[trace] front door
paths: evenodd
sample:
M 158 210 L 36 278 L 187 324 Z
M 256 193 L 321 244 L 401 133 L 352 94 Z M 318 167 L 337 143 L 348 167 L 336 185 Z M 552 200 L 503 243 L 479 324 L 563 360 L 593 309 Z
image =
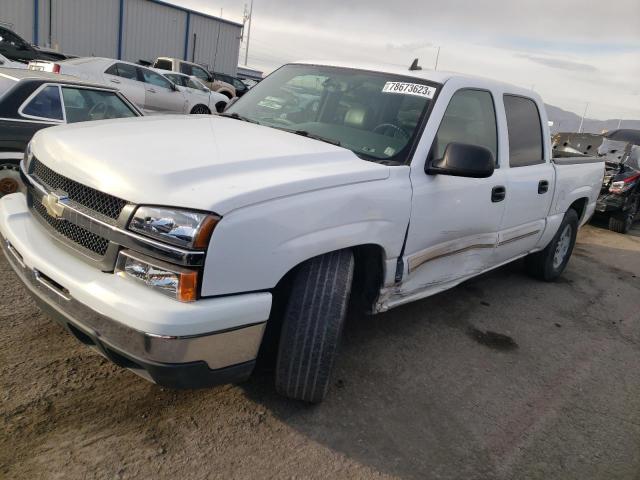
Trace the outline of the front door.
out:
M 173 89 L 170 81 L 161 75 L 148 69 L 139 67 L 143 78 L 146 92 L 145 97 L 145 110 L 151 113 L 190 113 L 186 111 L 187 103 L 182 92 Z
M 497 234 L 505 207 L 504 199 L 500 194 L 505 185 L 505 171 L 497 166 L 491 178 L 471 178 L 442 175 L 429 175 L 421 168 L 411 170 L 413 193 L 412 210 L 404 258 L 409 272 L 401 287 L 401 296 L 426 295 L 445 288 L 465 278 L 478 273 L 492 266 L 494 248 L 497 240 Z M 437 133 L 429 156 L 434 159 L 441 158 L 448 144 L 454 142 L 487 147 L 498 159 L 496 115 L 493 97 L 488 91 L 472 89 L 462 89 L 453 94 Z
M 123 94 L 133 103 L 141 109 L 144 109 L 145 101 L 145 93 L 144 84 L 138 80 L 138 76 L 137 67 L 128 63 L 116 62 L 106 69 L 103 76 L 106 84 L 117 89 Z

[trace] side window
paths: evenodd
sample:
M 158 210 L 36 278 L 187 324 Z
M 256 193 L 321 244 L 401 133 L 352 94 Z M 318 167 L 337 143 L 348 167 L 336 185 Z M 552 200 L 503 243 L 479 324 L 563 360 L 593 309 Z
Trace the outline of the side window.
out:
M 209 81 L 209 76 L 207 72 L 203 69 L 199 67 L 193 66 L 192 69 L 192 75 L 196 76 L 198 78 L 202 81 L 207 82 Z
M 71 123 L 95 120 L 136 117 L 136 114 L 116 93 L 108 91 L 84 89 L 71 87 L 62 87 L 62 90 L 67 123 Z
M 504 100 L 508 131 L 510 166 L 515 167 L 527 166 L 544 163 L 543 143 L 541 122 L 538 109 L 534 101 L 528 98 L 511 95 L 505 95 Z
M 117 76 L 123 78 L 137 81 L 138 79 L 136 68 L 135 66 L 123 63 L 116 63 L 110 67 L 104 72 L 107 74 Z
M 171 83 L 165 78 L 161 75 L 150 70 L 141 68 L 142 75 L 145 83 L 164 88 L 171 89 Z
M 492 96 L 488 91 L 465 89 L 455 93 L 448 106 L 435 138 L 432 154 L 435 159 L 443 158 L 447 145 L 454 142 L 486 147 L 491 151 L 497 163 L 497 132 L 495 108 Z
M 47 86 L 42 90 L 22 109 L 22 113 L 25 115 L 55 120 L 63 120 L 62 106 L 60 96 L 59 88 L 56 86 Z

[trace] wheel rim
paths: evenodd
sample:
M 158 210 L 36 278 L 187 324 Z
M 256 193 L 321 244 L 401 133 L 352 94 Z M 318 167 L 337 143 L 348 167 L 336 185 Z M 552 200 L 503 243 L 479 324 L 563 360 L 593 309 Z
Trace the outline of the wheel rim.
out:
M 553 266 L 555 270 L 560 267 L 564 261 L 569 250 L 571 243 L 572 233 L 572 229 L 571 225 L 566 225 L 562 232 L 560 237 L 557 243 L 554 255 L 553 262 Z
M 20 186 L 19 181 L 19 171 L 17 166 L 13 165 L 2 165 L 0 168 L 0 196 L 2 196 L 14 193 L 18 191 Z
M 198 106 L 194 108 L 192 113 L 195 114 L 204 114 L 208 113 L 206 108 L 202 106 Z

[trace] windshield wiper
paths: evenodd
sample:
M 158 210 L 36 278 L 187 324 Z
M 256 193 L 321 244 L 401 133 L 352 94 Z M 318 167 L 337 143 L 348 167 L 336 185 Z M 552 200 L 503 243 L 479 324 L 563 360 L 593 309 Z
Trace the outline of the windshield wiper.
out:
M 287 129 L 285 130 L 298 135 L 317 140 L 337 146 L 341 146 L 341 141 L 331 139 L 311 133 L 305 130 L 289 130 Z
M 238 120 L 244 121 L 249 123 L 260 124 L 258 121 L 251 119 L 247 118 L 249 117 L 242 116 L 237 113 L 233 112 L 234 113 L 223 113 L 219 115 L 221 116 Z

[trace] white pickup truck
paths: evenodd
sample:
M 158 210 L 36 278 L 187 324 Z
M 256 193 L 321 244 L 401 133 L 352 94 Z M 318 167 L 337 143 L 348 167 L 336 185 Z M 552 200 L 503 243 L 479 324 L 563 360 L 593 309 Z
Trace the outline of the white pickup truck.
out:
M 439 72 L 309 62 L 285 65 L 247 93 L 222 116 L 138 118 L 55 127 L 37 132 L 20 167 L 29 192 L 0 199 L 0 230 L 7 259 L 40 305 L 80 340 L 115 362 L 157 383 L 172 387 L 199 387 L 245 379 L 253 370 L 264 337 L 279 340 L 275 379 L 277 391 L 292 398 L 316 403 L 325 397 L 347 307 L 364 304 L 372 314 L 443 291 L 484 272 L 525 256 L 528 271 L 547 282 L 560 276 L 570 258 L 578 228 L 592 216 L 605 169 L 599 159 L 552 160 L 546 113 L 541 99 L 531 91 L 488 80 Z

